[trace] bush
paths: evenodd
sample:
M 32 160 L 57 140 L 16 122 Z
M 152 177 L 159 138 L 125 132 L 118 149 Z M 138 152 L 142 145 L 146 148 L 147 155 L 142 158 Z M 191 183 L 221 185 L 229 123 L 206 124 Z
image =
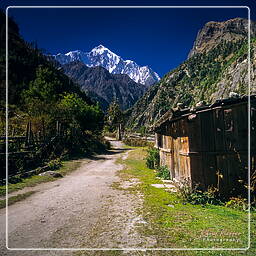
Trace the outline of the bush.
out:
M 207 191 L 203 191 L 199 190 L 197 186 L 193 187 L 191 187 L 190 182 L 189 180 L 184 180 L 186 181 L 182 182 L 176 186 L 177 190 L 177 196 L 183 200 L 185 202 L 192 203 L 190 204 L 197 205 L 199 204 L 204 205 L 209 204 L 218 205 L 222 204 L 221 200 L 218 197 L 217 193 L 217 189 L 213 187 L 209 187 Z
M 195 190 L 190 196 L 188 202 L 190 202 L 192 204 L 203 204 L 201 205 L 210 204 L 217 205 L 221 204 L 221 201 L 218 199 L 217 199 L 215 194 L 208 190 L 204 192 L 199 190 Z
M 147 153 L 146 162 L 146 166 L 151 169 L 155 169 L 159 168 L 160 160 L 159 149 L 153 148 L 155 147 L 150 147 L 147 151 L 148 155 Z
M 157 177 L 159 177 L 165 180 L 169 180 L 171 179 L 170 172 L 167 166 L 161 166 L 157 171 Z
M 147 128 L 145 126 L 141 126 L 138 131 L 140 134 L 140 136 L 145 136 L 147 131 Z
M 184 181 L 177 183 L 175 183 L 175 184 L 177 191 L 177 196 L 183 200 L 185 202 L 189 202 L 190 197 L 193 192 L 193 190 L 191 186 L 190 185 L 190 181 L 188 180 L 184 180 Z
M 231 197 L 230 200 L 224 205 L 227 207 L 240 210 L 244 210 L 248 209 L 248 207 L 247 200 L 245 198 L 235 197 Z
M 60 159 L 58 158 L 59 159 L 52 160 L 46 165 L 48 166 L 50 170 L 55 170 L 59 169 L 62 165 L 62 163 Z

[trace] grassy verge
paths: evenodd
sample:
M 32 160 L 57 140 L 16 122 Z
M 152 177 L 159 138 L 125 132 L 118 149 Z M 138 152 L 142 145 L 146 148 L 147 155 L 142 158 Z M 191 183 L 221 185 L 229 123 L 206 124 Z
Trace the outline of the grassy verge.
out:
M 35 193 L 35 191 L 30 191 L 28 192 L 14 196 L 13 196 L 9 198 L 8 199 L 8 206 L 9 206 L 19 201 L 23 200 L 28 197 Z M 3 208 L 7 207 L 6 206 L 6 200 L 0 200 L 0 209 Z
M 42 183 L 56 180 L 57 179 L 49 176 L 45 176 L 33 175 L 35 176 L 30 176 L 32 177 L 22 179 L 20 182 L 14 184 L 10 184 L 8 185 L 8 189 L 9 193 L 22 189 L 26 187 L 32 187 L 37 185 L 38 184 Z M 73 171 L 77 169 L 81 164 L 84 160 L 71 160 L 69 161 L 63 161 L 63 165 L 56 171 L 59 173 L 63 175 L 64 176 Z M 4 196 L 6 193 L 6 186 L 4 185 L 5 186 L 0 186 L 0 196 Z
M 220 248 L 246 248 L 248 235 L 247 230 L 247 226 L 248 213 L 234 209 L 227 208 L 223 206 L 209 205 L 204 206 L 198 205 L 192 205 L 188 203 L 184 204 L 177 197 L 175 193 L 167 192 L 163 189 L 156 188 L 150 185 L 162 182 L 158 179 L 156 179 L 154 171 L 147 168 L 144 160 L 146 153 L 145 148 L 137 148 L 129 153 L 128 159 L 123 160 L 119 158 L 119 162 L 126 165 L 126 169 L 120 172 L 120 177 L 123 179 L 138 178 L 141 183 L 137 185 L 134 189 L 144 194 L 144 204 L 142 214 L 149 225 L 139 231 L 146 235 L 156 237 L 157 242 L 156 247 L 159 248 Z M 210 252 L 196 251 L 186 254 L 189 255 L 238 255 L 241 253 L 244 255 L 256 255 L 256 249 L 255 239 L 256 235 L 255 232 L 256 214 L 252 213 L 252 248 L 245 252 L 233 251 L 214 251 Z

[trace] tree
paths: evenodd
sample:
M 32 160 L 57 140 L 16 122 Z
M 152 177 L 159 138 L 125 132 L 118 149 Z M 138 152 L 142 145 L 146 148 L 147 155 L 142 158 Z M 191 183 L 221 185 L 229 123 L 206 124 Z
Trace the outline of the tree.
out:
M 110 132 L 117 132 L 117 138 L 120 139 L 121 139 L 121 132 L 123 121 L 124 116 L 122 110 L 121 112 L 120 105 L 115 101 L 113 101 L 109 106 L 108 111 L 107 109 L 106 123 Z
M 103 113 L 98 105 L 88 104 L 86 100 L 89 98 L 84 97 L 83 93 L 73 93 L 78 89 L 74 86 L 71 88 L 67 82 L 68 80 L 63 78 L 61 74 L 54 69 L 47 67 L 39 66 L 36 73 L 36 78 L 29 83 L 29 88 L 23 92 L 23 99 L 26 109 L 31 117 L 36 117 L 47 123 L 54 129 L 56 121 L 60 121 L 82 130 L 89 130 L 97 132 L 102 129 L 103 123 Z
M 29 83 L 29 88 L 23 91 L 23 95 L 22 96 L 25 103 L 27 109 L 30 115 L 36 116 L 40 116 L 47 113 L 48 114 L 52 113 L 58 100 L 60 97 L 62 84 L 55 72 L 46 67 L 39 66 L 36 72 L 36 78 Z
M 60 101 L 58 107 L 61 119 L 62 118 L 66 118 L 64 119 L 68 120 L 71 125 L 84 131 L 84 130 L 88 130 L 96 132 L 101 130 L 103 125 L 103 113 L 98 104 L 96 105 L 89 105 L 80 97 L 76 94 L 72 93 L 66 93 Z

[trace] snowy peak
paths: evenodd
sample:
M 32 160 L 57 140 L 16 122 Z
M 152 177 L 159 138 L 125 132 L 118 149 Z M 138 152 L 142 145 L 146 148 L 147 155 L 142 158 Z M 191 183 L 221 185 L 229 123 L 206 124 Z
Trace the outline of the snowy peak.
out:
M 159 81 L 160 79 L 159 75 L 147 66 L 140 66 L 135 62 L 131 60 L 123 60 L 121 57 L 114 53 L 106 47 L 100 44 L 100 45 L 94 48 L 89 52 L 83 52 L 79 50 L 69 52 L 65 54 L 59 53 L 57 55 L 53 55 L 54 59 L 58 61 L 61 65 L 67 64 L 74 61 L 80 61 L 87 65 L 88 67 L 92 67 L 101 66 L 107 69 L 110 73 L 115 74 L 126 74 L 132 79 L 136 82 L 149 86 Z
M 105 51 L 110 52 L 110 50 L 102 45 L 100 45 L 96 47 L 91 50 L 91 52 L 94 56 L 95 55 L 103 54 Z
M 106 50 L 107 50 L 109 49 L 104 46 L 100 44 L 100 45 L 92 49 L 92 51 L 97 50 L 103 50 L 101 49 Z
M 110 53 L 108 54 L 116 55 L 107 48 L 102 45 L 100 45 L 92 49 L 90 53 L 93 53 L 95 55 L 100 55 L 104 53 L 105 52 Z

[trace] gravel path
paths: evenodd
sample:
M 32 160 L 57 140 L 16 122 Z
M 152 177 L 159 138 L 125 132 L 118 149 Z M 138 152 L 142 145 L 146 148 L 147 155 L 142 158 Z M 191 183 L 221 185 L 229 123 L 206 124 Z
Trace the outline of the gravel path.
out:
M 113 148 L 108 154 L 103 155 L 99 155 L 89 162 L 85 162 L 80 168 L 63 178 L 50 183 L 40 184 L 36 187 L 37 192 L 26 199 L 8 207 L 9 233 L 9 248 L 112 248 L 145 247 L 152 246 L 155 241 L 149 238 L 141 237 L 136 230 L 136 226 L 146 225 L 137 210 L 142 207 L 143 199 L 141 195 L 130 194 L 128 191 L 115 189 L 110 186 L 115 182 L 120 182 L 117 171 L 123 169 L 122 165 L 116 163 L 116 159 L 120 157 L 127 157 L 128 151 L 123 148 L 122 142 L 111 140 Z M 74 251 L 8 251 L 5 247 L 5 209 L 0 209 L 0 255 L 16 255 L 20 256 L 24 255 L 28 256 L 33 255 L 72 255 L 78 253 Z M 86 253 L 77 255 L 93 255 L 92 252 Z M 99 255 L 106 255 L 102 251 Z

